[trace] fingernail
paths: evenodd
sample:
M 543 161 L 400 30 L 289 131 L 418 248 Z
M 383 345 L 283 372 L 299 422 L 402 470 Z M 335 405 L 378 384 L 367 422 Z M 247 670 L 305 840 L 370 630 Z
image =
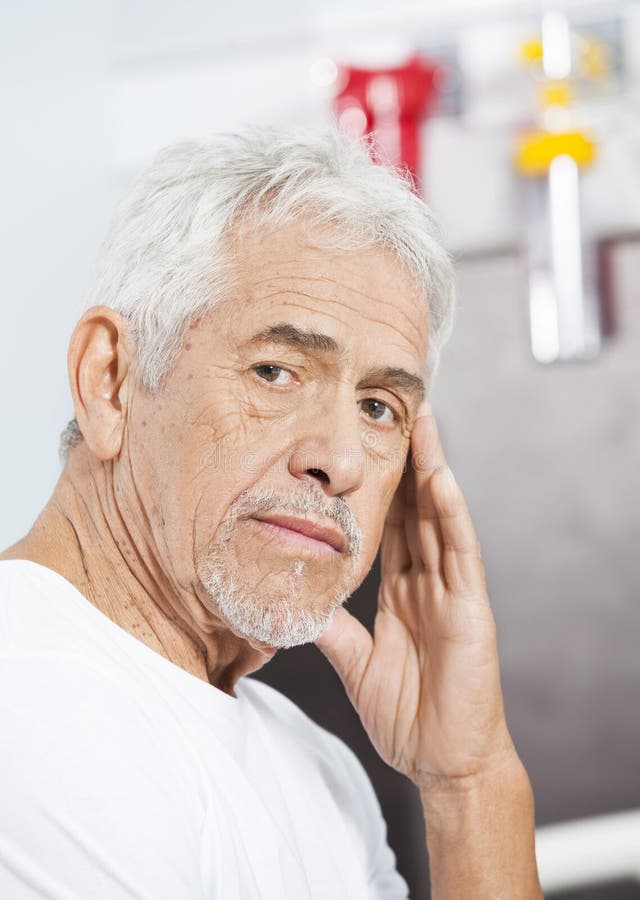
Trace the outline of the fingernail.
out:
M 426 400 L 421 402 L 418 408 L 416 418 L 423 416 L 432 416 L 432 408 L 430 403 Z

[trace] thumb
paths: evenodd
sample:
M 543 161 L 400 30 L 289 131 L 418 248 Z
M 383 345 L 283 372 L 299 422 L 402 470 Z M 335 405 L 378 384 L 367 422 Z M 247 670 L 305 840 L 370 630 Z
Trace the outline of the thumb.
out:
M 353 616 L 343 608 L 338 608 L 334 614 L 331 624 L 316 641 L 316 645 L 330 662 L 340 678 L 350 699 L 354 703 L 373 648 L 373 640 L 367 629 Z

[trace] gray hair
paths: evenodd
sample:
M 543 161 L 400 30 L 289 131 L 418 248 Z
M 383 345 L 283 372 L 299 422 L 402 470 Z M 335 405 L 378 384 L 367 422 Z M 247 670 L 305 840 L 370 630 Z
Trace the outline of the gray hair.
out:
M 415 193 L 410 173 L 374 164 L 371 140 L 351 141 L 334 130 L 319 132 L 296 129 L 252 128 L 240 133 L 222 134 L 207 142 L 182 142 L 163 149 L 122 200 L 100 253 L 89 305 L 105 305 L 119 312 L 126 319 L 136 350 L 141 382 L 150 393 L 159 390 L 178 356 L 187 327 L 229 296 L 238 271 L 231 240 L 244 223 L 255 229 L 281 226 L 302 219 L 330 233 L 332 248 L 357 249 L 379 245 L 391 249 L 423 293 L 429 310 L 430 330 L 424 380 L 429 388 L 437 371 L 441 349 L 451 333 L 454 310 L 454 276 L 451 258 L 444 248 L 438 228 L 427 205 Z M 62 464 L 82 435 L 75 417 L 61 434 L 59 452 Z

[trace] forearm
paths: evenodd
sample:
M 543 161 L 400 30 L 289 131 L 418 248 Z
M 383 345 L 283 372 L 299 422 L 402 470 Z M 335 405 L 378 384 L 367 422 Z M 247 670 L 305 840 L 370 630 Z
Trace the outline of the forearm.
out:
M 543 896 L 540 888 L 535 857 L 534 802 L 528 775 L 517 757 L 514 762 L 496 774 L 461 782 L 454 786 L 443 781 L 421 786 L 420 791 L 425 818 L 431 878 L 431 900 L 540 900 Z

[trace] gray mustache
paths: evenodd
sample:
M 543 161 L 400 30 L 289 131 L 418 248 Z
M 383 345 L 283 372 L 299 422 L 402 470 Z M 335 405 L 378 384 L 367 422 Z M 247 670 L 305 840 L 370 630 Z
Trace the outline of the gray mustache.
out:
M 285 496 L 276 491 L 253 492 L 249 490 L 242 493 L 229 508 L 225 517 L 225 526 L 233 529 L 235 520 L 249 518 L 257 513 L 274 512 L 283 514 L 290 513 L 302 515 L 311 514 L 321 520 L 329 519 L 342 531 L 347 541 L 349 555 L 358 555 L 362 545 L 362 533 L 353 514 L 344 498 L 337 498 L 330 502 L 324 497 L 308 493 L 303 495 Z

